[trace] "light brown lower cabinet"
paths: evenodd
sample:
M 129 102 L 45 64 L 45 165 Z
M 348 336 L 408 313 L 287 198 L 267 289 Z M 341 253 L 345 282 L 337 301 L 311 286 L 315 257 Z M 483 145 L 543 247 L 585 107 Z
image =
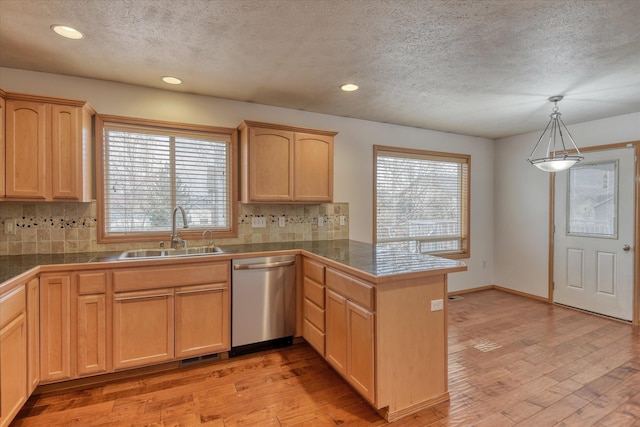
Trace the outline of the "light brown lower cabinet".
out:
M 78 295 L 77 300 L 77 375 L 81 376 L 106 372 L 106 297 L 103 293 L 96 295 Z
M 221 284 L 203 285 L 175 288 L 175 357 L 180 359 L 225 351 L 230 348 L 230 292 L 226 283 Z
M 107 271 L 89 271 L 87 272 L 79 272 L 74 274 L 74 284 L 75 296 L 74 301 L 75 314 L 74 331 L 76 335 L 75 346 L 77 354 L 76 373 L 78 377 L 108 372 L 107 359 L 107 327 L 108 321 L 107 288 L 109 275 Z
M 174 290 L 170 288 L 143 291 L 115 293 L 113 308 L 113 366 L 115 370 L 147 365 L 169 361 L 174 358 Z
M 325 358 L 339 373 L 371 403 L 375 402 L 374 377 L 374 314 L 333 291 L 329 289 L 326 294 L 326 335 Z
M 27 297 L 27 327 L 28 339 L 27 352 L 28 367 L 27 371 L 28 375 L 28 394 L 30 395 L 38 385 L 40 380 L 39 368 L 40 347 L 39 349 L 40 337 L 39 310 L 40 299 L 39 284 L 39 279 L 35 278 L 26 283 Z
M 70 274 L 51 274 L 40 275 L 40 381 L 44 383 L 63 380 L 72 378 L 71 325 L 71 279 Z
M 0 427 L 8 426 L 28 398 L 28 372 L 27 350 L 28 346 L 26 300 L 26 287 L 22 285 L 0 298 Z

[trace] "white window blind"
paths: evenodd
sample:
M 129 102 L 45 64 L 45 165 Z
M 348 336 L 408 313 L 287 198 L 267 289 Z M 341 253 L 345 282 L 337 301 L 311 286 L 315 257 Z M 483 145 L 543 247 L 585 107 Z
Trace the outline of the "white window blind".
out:
M 425 253 L 441 252 L 454 253 L 465 253 L 468 249 L 468 220 L 469 156 L 413 150 L 406 150 L 376 147 L 376 239 L 377 243 L 392 242 L 402 242 L 410 249 Z
M 167 231 L 171 229 L 171 212 L 175 206 L 180 205 L 185 209 L 190 228 L 202 228 L 224 231 L 231 230 L 231 138 L 227 135 L 208 135 L 168 129 L 159 129 L 105 122 L 103 129 L 103 171 L 104 229 L 107 234 Z

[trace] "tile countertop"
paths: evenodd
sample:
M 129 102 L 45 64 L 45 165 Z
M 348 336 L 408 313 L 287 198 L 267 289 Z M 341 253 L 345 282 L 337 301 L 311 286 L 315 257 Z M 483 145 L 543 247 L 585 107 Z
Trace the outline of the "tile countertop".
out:
M 225 245 L 221 246 L 226 255 L 259 253 L 290 250 L 303 250 L 376 277 L 393 276 L 401 274 L 417 273 L 434 270 L 466 271 L 466 266 L 463 262 L 422 254 L 411 253 L 401 249 L 397 244 L 384 244 L 374 245 L 352 240 L 330 240 L 322 241 L 286 242 L 233 245 Z M 77 264 L 93 262 L 116 262 L 122 251 L 116 252 L 99 252 L 56 254 L 41 254 L 0 256 L 0 284 L 40 265 Z

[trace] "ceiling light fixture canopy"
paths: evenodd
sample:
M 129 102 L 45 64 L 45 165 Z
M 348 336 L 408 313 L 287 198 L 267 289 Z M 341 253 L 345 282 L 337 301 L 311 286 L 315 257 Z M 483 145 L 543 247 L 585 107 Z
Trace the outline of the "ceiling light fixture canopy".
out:
M 550 116 L 550 120 L 535 146 L 528 159 L 529 163 L 546 172 L 558 172 L 568 169 L 583 159 L 584 157 L 580 152 L 566 126 L 561 118 L 561 114 L 558 110 L 557 103 L 563 99 L 563 96 L 559 95 L 548 98 L 549 101 L 554 103 L 554 107 Z M 547 135 L 546 151 L 543 156 L 536 156 L 536 151 L 545 137 Z M 565 142 L 564 137 L 565 133 L 571 144 L 568 148 Z

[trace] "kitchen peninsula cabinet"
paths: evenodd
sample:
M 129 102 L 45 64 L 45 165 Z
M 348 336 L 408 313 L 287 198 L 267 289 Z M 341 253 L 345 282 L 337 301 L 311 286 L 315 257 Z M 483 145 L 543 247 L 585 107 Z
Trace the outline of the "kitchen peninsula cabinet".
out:
M 245 203 L 320 203 L 331 202 L 333 198 L 333 148 L 335 132 L 317 130 L 249 121 L 244 121 L 240 124 L 241 170 L 241 201 Z
M 8 200 L 43 201 L 66 201 L 87 202 L 91 200 L 91 150 L 92 116 L 96 113 L 86 102 L 11 93 L 6 93 L 4 140 L 5 147 L 4 170 L 4 198 Z
M 28 398 L 28 331 L 26 305 L 26 289 L 24 283 L 0 298 L 0 427 L 7 426 L 19 411 Z
M 303 336 L 315 350 L 323 356 L 325 356 L 325 267 L 321 264 L 303 256 Z
M 303 273 L 304 289 L 304 323 L 303 336 L 345 380 L 390 422 L 449 399 L 447 384 L 447 360 L 446 303 L 447 273 L 429 272 L 378 276 L 368 275 L 344 265 L 318 257 L 305 256 Z M 399 265 L 400 259 L 396 260 L 394 253 L 382 254 L 375 261 L 380 265 Z M 315 271 L 306 265 L 316 264 L 315 270 L 324 270 L 323 287 L 317 286 L 317 279 L 310 280 L 308 271 Z M 309 304 L 310 296 L 321 289 L 324 293 L 324 305 Z M 323 347 L 316 345 L 319 328 L 309 328 L 317 324 L 323 325 Z M 444 310 L 430 311 L 433 300 L 443 300 Z M 452 271 L 460 271 L 466 267 L 456 265 Z M 403 263 L 408 255 L 400 255 Z M 319 313 L 320 319 L 314 317 Z
M 357 391 L 371 403 L 375 403 L 374 376 L 374 355 L 375 351 L 374 338 L 373 290 L 372 286 L 328 267 L 326 274 L 326 284 L 328 289 L 326 295 L 326 341 L 325 358 Z

